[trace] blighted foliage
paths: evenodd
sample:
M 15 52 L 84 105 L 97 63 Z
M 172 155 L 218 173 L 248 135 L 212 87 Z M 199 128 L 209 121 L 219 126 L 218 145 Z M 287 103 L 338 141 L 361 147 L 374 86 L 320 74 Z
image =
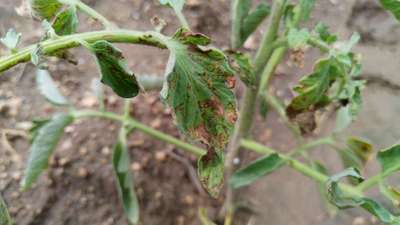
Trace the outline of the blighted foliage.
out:
M 228 141 L 237 117 L 235 96 L 232 90 L 235 85 L 234 70 L 230 67 L 226 56 L 220 51 L 216 49 L 203 46 L 210 41 L 207 37 L 181 29 L 175 35 L 169 42 L 168 46 L 171 51 L 167 71 L 167 81 L 162 91 L 162 98 L 173 108 L 178 127 L 189 138 L 200 141 L 213 149 L 222 150 L 226 145 Z

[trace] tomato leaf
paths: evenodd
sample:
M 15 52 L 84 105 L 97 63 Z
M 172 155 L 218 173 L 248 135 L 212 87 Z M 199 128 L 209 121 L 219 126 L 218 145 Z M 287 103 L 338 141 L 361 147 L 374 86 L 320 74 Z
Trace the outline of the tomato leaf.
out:
M 198 161 L 198 175 L 203 186 L 212 197 L 217 198 L 224 181 L 224 156 L 223 152 L 219 151 L 217 152 L 213 150 L 209 150 L 206 155 L 202 156 Z
M 349 194 L 344 192 L 340 187 L 338 182 L 345 177 L 351 177 L 360 181 L 364 181 L 358 170 L 354 168 L 348 168 L 340 173 L 333 176 L 327 181 L 327 193 L 329 201 L 340 209 L 343 209 L 355 207 L 360 207 L 364 209 L 370 213 L 378 218 L 381 222 L 389 224 L 395 224 L 398 222 L 398 218 L 395 217 L 379 203 L 371 199 L 365 197 L 361 197 Z
M 15 50 L 17 46 L 20 41 L 21 37 L 21 33 L 17 33 L 15 29 L 14 28 L 10 28 L 4 37 L 0 38 L 0 42 L 9 49 L 11 50 Z
M 48 161 L 55 148 L 64 132 L 64 128 L 73 122 L 74 119 L 72 115 L 66 114 L 57 114 L 49 121 L 42 126 L 40 128 L 30 148 L 30 152 L 24 177 L 21 183 L 22 189 L 25 190 L 29 189 L 31 186 L 37 179 L 44 169 L 46 169 L 48 165 Z
M 130 161 L 127 147 L 125 141 L 120 141 L 114 146 L 113 157 L 113 166 L 117 182 L 117 186 L 123 205 L 124 211 L 129 220 L 133 224 L 137 224 L 139 220 L 139 205 L 138 200 L 134 191 L 132 175 L 130 173 Z
M 398 144 L 384 150 L 379 151 L 377 155 L 377 159 L 381 166 L 383 172 L 386 173 L 397 171 L 400 169 L 400 144 Z
M 277 154 L 272 154 L 260 158 L 254 161 L 242 168 L 235 172 L 230 179 L 229 182 L 232 187 L 236 189 L 241 187 L 246 186 L 257 180 L 278 169 L 284 165 L 285 161 Z
M 251 61 L 250 57 L 246 54 L 236 51 L 229 51 L 228 53 L 232 60 L 231 61 L 231 65 L 234 70 L 237 71 L 242 82 L 246 84 L 249 87 L 254 87 L 256 78 L 255 80 L 254 68 Z
M 243 19 L 241 31 L 241 43 L 244 43 L 251 34 L 254 33 L 257 28 L 270 13 L 271 11 L 271 7 L 265 3 L 261 3 L 251 12 Z
M 92 44 L 91 45 L 92 50 L 96 57 L 98 66 L 102 75 L 101 82 L 110 87 L 111 87 L 114 92 L 121 97 L 126 98 L 131 98 L 136 96 L 139 92 L 140 88 L 135 76 L 128 68 L 125 59 L 120 50 L 116 48 L 108 42 L 103 40 L 99 40 Z
M 185 0 L 159 0 L 159 2 L 163 5 L 167 5 L 179 11 L 182 11 L 185 3 Z
M 327 26 L 321 22 L 319 22 L 316 26 L 313 31 L 319 38 L 321 40 L 328 44 L 332 44 L 332 43 L 336 42 L 337 38 L 337 36 L 330 33 L 330 32 Z
M 32 15 L 36 18 L 41 20 L 45 19 L 49 21 L 52 20 L 59 10 L 61 9 L 62 5 L 58 0 L 29 0 Z
M 8 211 L 7 206 L 1 195 L 0 196 L 0 225 L 12 225 L 12 222 Z
M 388 10 L 389 11 L 394 15 L 396 19 L 400 21 L 400 2 L 397 0 L 380 0 L 380 2 L 384 9 Z
M 67 99 L 62 95 L 56 86 L 49 73 L 47 70 L 38 69 L 37 72 L 36 79 L 36 83 L 37 87 L 43 96 L 50 102 L 55 105 L 62 106 L 69 105 L 69 103 Z
M 315 0 L 300 0 L 298 7 L 296 7 L 295 12 L 300 19 L 300 21 L 308 21 L 310 16 L 310 14 L 312 10 L 313 9 L 315 4 Z
M 202 35 L 194 34 L 189 31 L 182 29 L 176 33 L 174 38 L 169 40 L 167 45 L 171 52 L 166 71 L 167 78 L 161 93 L 162 98 L 173 110 L 178 127 L 183 134 L 194 140 L 198 140 L 212 148 L 220 150 L 225 148 L 230 136 L 237 117 L 235 96 L 232 90 L 235 84 L 234 71 L 230 66 L 226 56 L 219 50 L 212 48 L 206 48 L 199 45 L 205 41 Z
M 52 26 L 56 34 L 61 36 L 65 35 L 69 35 L 75 33 L 77 29 L 79 21 L 78 18 L 75 6 L 71 6 L 57 14 L 56 18 L 52 24 Z

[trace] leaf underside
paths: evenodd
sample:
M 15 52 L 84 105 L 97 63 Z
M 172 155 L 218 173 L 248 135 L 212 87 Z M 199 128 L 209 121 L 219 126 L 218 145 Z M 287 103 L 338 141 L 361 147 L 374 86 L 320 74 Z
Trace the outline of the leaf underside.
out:
M 64 105 L 68 105 L 69 103 L 68 101 L 59 91 L 47 70 L 43 70 L 39 69 L 37 71 L 36 79 L 36 83 L 37 87 L 41 93 L 47 100 L 53 104 L 61 106 Z
M 121 97 L 126 98 L 131 98 L 136 96 L 139 92 L 140 88 L 135 76 L 128 68 L 125 59 L 120 50 L 116 48 L 108 42 L 103 40 L 99 40 L 101 41 L 97 41 L 91 45 L 93 53 L 95 54 L 100 71 L 102 75 L 101 82 L 110 87 L 111 87 L 114 92 Z
M 32 144 L 30 148 L 30 152 L 23 180 L 22 179 L 21 185 L 23 190 L 27 190 L 37 179 L 44 169 L 46 169 L 48 165 L 48 161 L 55 148 L 64 132 L 64 128 L 73 122 L 74 118 L 68 114 L 61 113 L 56 115 L 50 120 L 44 124 L 42 124 L 36 134 Z

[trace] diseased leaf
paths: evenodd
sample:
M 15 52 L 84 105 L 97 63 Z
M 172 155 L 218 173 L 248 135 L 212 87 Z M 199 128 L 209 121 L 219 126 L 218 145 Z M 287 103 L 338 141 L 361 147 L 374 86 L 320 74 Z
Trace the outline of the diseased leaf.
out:
M 232 89 L 235 85 L 234 70 L 230 67 L 226 56 L 219 50 L 212 48 L 207 48 L 197 45 L 203 43 L 203 35 L 198 39 L 196 34 L 193 34 L 189 31 L 181 30 L 176 33 L 174 38 L 169 41 L 167 45 L 171 52 L 166 71 L 167 78 L 161 93 L 162 98 L 173 110 L 178 127 L 183 134 L 192 139 L 200 141 L 214 149 L 221 150 L 225 148 L 230 136 L 237 117 L 235 96 Z M 186 42 L 186 45 L 181 42 Z
M 58 0 L 29 0 L 32 16 L 40 20 L 41 20 L 45 19 L 49 21 L 52 20 L 59 10 L 61 9 L 62 5 Z
M 31 186 L 37 179 L 44 169 L 46 169 L 48 165 L 48 161 L 55 148 L 64 132 L 64 128 L 73 122 L 74 119 L 72 115 L 62 113 L 56 115 L 49 121 L 42 126 L 40 128 L 30 148 L 30 152 L 25 172 L 24 177 L 21 183 L 22 189 L 25 190 L 29 189 Z
M 241 31 L 241 43 L 244 43 L 251 34 L 254 33 L 257 28 L 270 13 L 271 11 L 271 7 L 265 3 L 261 3 L 251 12 L 245 17 L 244 17 L 242 26 Z
M 243 83 L 250 87 L 255 85 L 255 78 L 254 69 L 249 56 L 240 52 L 234 51 L 228 52 L 232 59 L 231 66 L 236 71 Z
M 284 165 L 285 161 L 277 154 L 272 154 L 260 158 L 254 161 L 242 168 L 235 172 L 230 179 L 229 182 L 232 187 L 236 189 L 245 186 L 274 171 L 278 169 Z
M 52 25 L 56 34 L 61 36 L 68 35 L 75 33 L 77 29 L 79 21 L 78 18 L 75 6 L 70 6 L 64 10 L 57 14 L 57 15 Z
M 400 170 L 400 144 L 398 144 L 384 150 L 379 151 L 377 155 L 377 159 L 381 166 L 383 173 L 389 173 Z
M 0 225 L 12 225 L 12 222 L 8 211 L 7 206 L 4 201 L 1 195 L 0 196 Z
M 363 140 L 353 137 L 352 137 L 347 140 L 347 147 L 339 152 L 345 167 L 353 167 L 358 169 L 359 170 L 363 169 L 363 168 L 369 159 L 372 155 L 373 151 L 373 148 L 371 144 Z
M 329 102 L 329 98 L 326 94 L 332 82 L 339 74 L 336 68 L 332 63 L 330 59 L 323 59 L 316 63 L 313 73 L 301 79 L 298 86 L 297 85 L 294 89 L 299 95 L 293 99 L 289 105 L 286 110 L 289 117 L 294 118 L 299 114 L 305 111 L 316 109 L 327 104 Z
M 38 69 L 37 72 L 36 79 L 36 83 L 37 87 L 43 96 L 50 102 L 55 105 L 62 106 L 69 105 L 68 101 L 59 91 L 47 70 Z
M 20 41 L 21 37 L 21 33 L 17 33 L 15 29 L 14 28 L 10 28 L 4 37 L 0 38 L 0 42 L 9 49 L 13 51 L 14 50 L 15 50 L 17 46 Z
M 134 193 L 133 181 L 132 177 L 130 173 L 130 161 L 127 147 L 124 141 L 120 141 L 114 146 L 113 155 L 113 166 L 117 183 L 117 187 L 122 201 L 125 214 L 129 220 L 133 224 L 137 224 L 139 220 L 139 204 L 135 192 Z
M 222 151 L 218 151 L 208 150 L 207 154 L 201 157 L 198 161 L 198 174 L 201 182 L 203 186 L 212 197 L 217 198 L 220 192 L 220 190 L 223 184 L 224 178 L 224 155 Z
M 293 28 L 289 30 L 288 35 L 288 41 L 289 47 L 295 49 L 299 49 L 304 48 L 307 44 L 308 39 L 309 41 L 310 36 L 309 32 L 305 29 L 299 30 L 295 28 Z
M 348 168 L 340 173 L 331 177 L 327 182 L 327 192 L 328 198 L 332 204 L 336 206 L 341 209 L 356 207 L 361 207 L 370 213 L 378 218 L 381 222 L 389 224 L 395 224 L 399 220 L 395 217 L 387 210 L 381 205 L 377 202 L 371 199 L 365 197 L 361 197 L 349 194 L 344 192 L 340 187 L 338 182 L 345 177 L 351 177 L 360 181 L 364 180 L 363 179 L 358 170 L 354 168 Z
M 184 10 L 183 9 L 184 3 L 185 5 L 185 0 L 159 0 L 160 3 L 164 5 L 167 5 L 171 7 L 180 11 Z
M 108 86 L 112 88 L 115 93 L 121 97 L 126 98 L 131 98 L 136 96 L 139 92 L 140 88 L 135 76 L 128 68 L 125 59 L 120 50 L 116 48 L 108 42 L 103 40 L 99 40 L 92 44 L 91 45 L 93 53 L 96 55 L 97 63 L 100 69 L 102 75 L 101 82 Z
M 400 21 L 400 1 L 396 0 L 380 0 L 380 2 L 384 9 L 388 10 L 389 11 L 394 15 L 396 19 Z

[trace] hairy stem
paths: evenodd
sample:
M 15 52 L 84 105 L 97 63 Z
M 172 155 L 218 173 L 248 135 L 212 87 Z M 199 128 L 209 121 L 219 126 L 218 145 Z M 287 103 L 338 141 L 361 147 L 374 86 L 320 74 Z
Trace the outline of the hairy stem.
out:
M 227 149 L 227 154 L 225 168 L 226 166 L 226 177 L 229 178 L 232 174 L 234 169 L 233 160 L 237 155 L 240 148 L 240 140 L 248 135 L 253 122 L 257 99 L 258 87 L 256 88 L 247 88 L 243 97 L 238 121 L 236 125 L 235 130 Z M 264 36 L 254 61 L 254 65 L 257 83 L 260 80 L 261 74 L 265 65 L 270 59 L 274 48 L 273 43 L 277 37 L 280 23 L 286 4 L 286 0 L 276 0 L 273 4 L 272 13 L 269 22 L 269 26 L 268 30 Z M 227 190 L 227 194 L 223 210 L 227 211 L 228 213 L 233 210 L 234 196 L 233 191 L 228 185 Z
M 88 32 L 60 37 L 56 39 L 47 40 L 40 43 L 32 45 L 20 50 L 18 53 L 7 56 L 0 58 L 0 73 L 3 72 L 20 63 L 26 62 L 30 60 L 32 52 L 34 52 L 38 45 L 42 48 L 42 52 L 46 55 L 50 55 L 58 51 L 76 47 L 80 45 L 78 40 L 82 40 L 87 42 L 92 43 L 99 40 L 105 40 L 111 42 L 142 44 L 146 45 L 155 46 L 161 48 L 166 48 L 165 43 L 165 39 L 166 37 L 158 33 L 152 32 L 145 32 L 126 30 L 120 29 L 118 30 L 108 30 L 102 31 Z

